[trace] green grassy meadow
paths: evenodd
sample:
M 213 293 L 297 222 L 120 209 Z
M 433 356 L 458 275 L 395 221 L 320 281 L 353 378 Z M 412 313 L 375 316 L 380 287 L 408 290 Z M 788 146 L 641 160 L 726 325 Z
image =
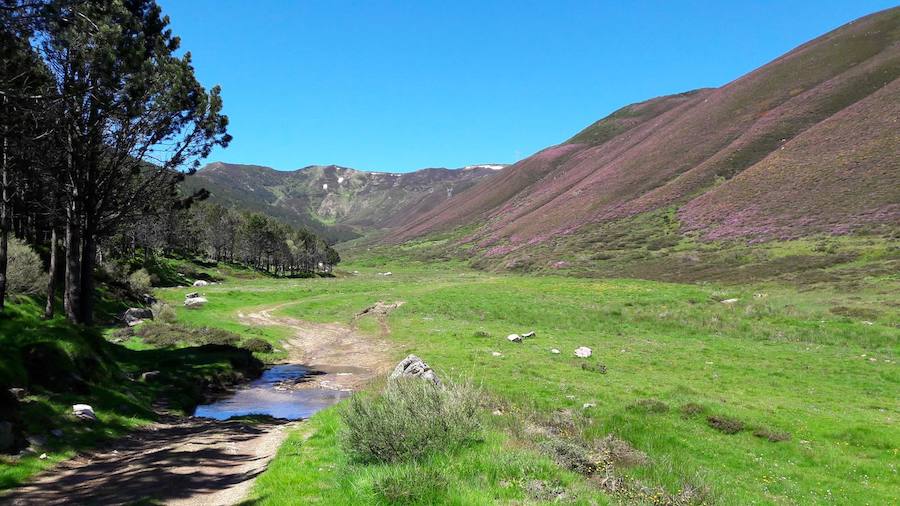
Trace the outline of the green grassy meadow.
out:
M 288 280 L 232 278 L 201 290 L 211 301 L 202 310 L 179 310 L 179 322 L 217 326 L 277 343 L 286 336 L 284 328 L 249 328 L 238 322 L 238 313 L 289 302 L 275 314 L 322 322 L 349 322 L 357 311 L 379 300 L 407 302 L 389 316 L 391 353 L 397 360 L 411 352 L 423 357 L 443 378 L 470 379 L 485 389 L 484 441 L 456 452 L 401 464 L 364 465 L 350 461 L 339 448 L 340 406 L 319 413 L 293 434 L 253 490 L 253 504 L 294 504 L 298 501 L 326 504 L 406 502 L 460 504 L 567 501 L 575 503 L 677 503 L 690 490 L 693 502 L 724 504 L 889 504 L 900 494 L 900 439 L 897 355 L 900 337 L 896 274 L 869 277 L 851 292 L 838 285 L 794 286 L 777 282 L 735 285 L 681 284 L 636 280 L 604 280 L 483 273 L 457 263 L 384 265 L 361 262 L 343 266 L 337 278 Z M 614 490 L 596 474 L 585 476 L 553 464 L 560 457 L 547 449 L 547 438 L 561 437 L 585 448 L 611 434 L 647 458 L 610 469 L 621 486 Z M 158 290 L 161 298 L 178 305 L 188 288 Z M 506 334 L 535 330 L 536 336 L 519 344 L 507 342 Z M 736 423 L 733 435 L 712 427 L 723 418 Z M 581 345 L 593 348 L 593 357 L 578 360 L 572 351 Z M 376 335 L 376 322 L 362 320 L 360 328 Z

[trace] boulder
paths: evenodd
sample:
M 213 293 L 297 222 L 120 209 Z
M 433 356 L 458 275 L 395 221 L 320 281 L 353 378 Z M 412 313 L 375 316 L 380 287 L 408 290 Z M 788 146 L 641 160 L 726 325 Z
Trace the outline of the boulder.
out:
M 591 348 L 585 347 L 584 346 L 577 348 L 574 353 L 576 357 L 582 358 L 586 358 L 592 356 L 592 352 Z
M 423 360 L 416 356 L 411 354 L 399 362 L 388 378 L 392 380 L 403 377 L 418 378 L 429 381 L 437 385 L 441 384 L 440 380 L 431 368 Z
M 98 419 L 93 409 L 90 405 L 84 404 L 76 404 L 72 406 L 73 413 L 77 419 L 84 421 L 97 421 Z
M 530 338 L 535 336 L 536 335 L 535 331 L 530 331 L 523 334 L 522 335 L 523 338 Z
M 206 304 L 209 301 L 203 297 L 192 297 L 194 298 L 189 298 L 185 300 L 184 305 L 187 308 L 199 308 Z
M 160 371 L 153 370 L 155 371 L 149 371 L 142 373 L 140 377 L 141 381 L 146 382 L 153 381 L 159 378 L 161 374 Z
M 201 296 L 200 295 L 199 292 L 192 292 L 184 294 L 186 299 L 192 298 L 196 298 Z
M 146 319 L 152 319 L 153 315 L 151 309 L 141 308 L 129 308 L 123 313 L 122 320 L 130 326 L 132 326 Z
M 511 334 L 507 336 L 507 340 L 511 342 L 522 342 L 522 336 L 521 336 L 517 334 Z
M 10 396 L 17 401 L 22 401 L 27 397 L 27 392 L 24 388 L 12 387 L 14 388 L 9 388 L 8 392 L 9 392 Z
M 3 452 L 9 449 L 14 445 L 15 439 L 12 423 L 7 421 L 2 421 L 0 424 L 0 452 Z
M 192 286 L 197 287 L 204 287 L 209 285 L 209 282 L 208 282 L 204 280 L 196 280 L 193 284 Z

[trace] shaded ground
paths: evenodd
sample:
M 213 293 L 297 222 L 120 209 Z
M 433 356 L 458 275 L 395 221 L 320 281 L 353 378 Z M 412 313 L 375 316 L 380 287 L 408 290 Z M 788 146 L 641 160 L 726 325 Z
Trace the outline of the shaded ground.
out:
M 103 449 L 76 457 L 39 476 L 26 486 L 16 489 L 2 500 L 13 505 L 100 504 L 110 505 L 129 504 L 142 501 L 189 505 L 212 505 L 233 504 L 245 496 L 255 477 L 262 473 L 286 435 L 285 429 L 293 424 L 275 420 L 255 423 L 174 418 L 159 423 L 118 440 Z
M 218 421 L 193 418 L 168 417 L 163 421 L 115 441 L 104 449 L 80 455 L 38 476 L 28 484 L 0 498 L 0 502 L 15 505 L 95 504 L 116 505 L 140 502 L 179 505 L 216 505 L 235 504 L 246 496 L 256 476 L 263 472 L 285 438 L 288 428 L 297 423 L 273 420 L 252 423 L 245 421 Z M 299 384 L 298 388 L 325 388 L 341 390 L 354 390 L 388 368 L 386 347 L 382 341 L 365 336 L 349 327 L 337 324 L 316 324 L 285 317 L 274 317 L 271 312 L 290 304 L 282 304 L 240 317 L 243 322 L 252 325 L 282 325 L 294 330 L 296 335 L 283 345 L 289 354 L 289 362 L 306 364 L 319 371 L 310 381 Z

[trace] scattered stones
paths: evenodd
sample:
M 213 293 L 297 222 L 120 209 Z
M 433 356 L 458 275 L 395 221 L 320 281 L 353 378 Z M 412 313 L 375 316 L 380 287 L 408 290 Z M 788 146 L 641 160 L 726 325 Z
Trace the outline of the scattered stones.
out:
M 586 358 L 592 356 L 592 352 L 591 348 L 583 346 L 578 348 L 574 351 L 575 356 L 581 358 Z
M 726 299 L 721 301 L 722 304 L 731 305 L 739 301 L 739 299 L 735 298 L 729 298 L 731 299 Z
M 19 401 L 23 401 L 27 396 L 27 392 L 24 388 L 12 387 L 14 388 L 9 388 L 8 392 L 15 400 Z
M 415 355 L 411 354 L 399 362 L 389 377 L 389 379 L 396 379 L 402 377 L 411 377 L 418 378 L 432 382 L 436 385 L 442 384 L 434 371 L 421 359 Z
M 550 353 L 553 354 L 560 354 L 560 350 L 555 348 L 551 348 L 553 349 L 550 349 Z
M 185 308 L 199 308 L 206 304 L 209 301 L 203 297 L 194 297 L 192 298 L 187 298 L 184 303 Z
M 204 280 L 196 280 L 193 284 L 192 286 L 197 287 L 204 287 L 209 285 L 209 282 L 208 282 Z
M 523 334 L 522 335 L 523 338 L 530 338 L 535 336 L 536 335 L 535 331 L 530 331 Z
M 84 404 L 76 404 L 72 406 L 73 413 L 77 419 L 84 421 L 97 421 L 98 419 L 93 409 L 90 405 Z
M 511 334 L 507 336 L 507 340 L 511 342 L 522 342 L 522 336 L 521 336 L 517 334 Z
M 152 319 L 153 315 L 151 309 L 141 308 L 128 308 L 123 314 L 122 318 L 124 322 L 130 326 L 133 326 L 141 322 L 146 319 Z
M 161 374 L 157 369 L 153 371 L 148 371 L 141 374 L 140 380 L 144 382 L 148 382 L 157 380 Z
M 12 422 L 4 421 L 0 423 L 0 452 L 5 451 L 13 446 L 15 439 L 13 431 L 13 427 Z

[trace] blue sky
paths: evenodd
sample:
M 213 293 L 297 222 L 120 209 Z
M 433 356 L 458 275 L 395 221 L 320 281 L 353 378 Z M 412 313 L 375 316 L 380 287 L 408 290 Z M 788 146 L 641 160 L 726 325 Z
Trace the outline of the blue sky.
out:
M 209 160 L 266 165 L 281 169 L 332 163 L 364 170 L 407 171 L 425 167 L 458 167 L 479 163 L 510 163 L 570 137 L 584 127 L 624 105 L 661 95 L 725 84 L 806 41 L 865 14 L 891 7 L 893 2 L 869 0 L 703 2 L 423 1 L 159 0 L 185 50 L 191 51 L 200 80 L 206 85 L 221 84 L 234 142 L 228 149 L 215 151 Z

